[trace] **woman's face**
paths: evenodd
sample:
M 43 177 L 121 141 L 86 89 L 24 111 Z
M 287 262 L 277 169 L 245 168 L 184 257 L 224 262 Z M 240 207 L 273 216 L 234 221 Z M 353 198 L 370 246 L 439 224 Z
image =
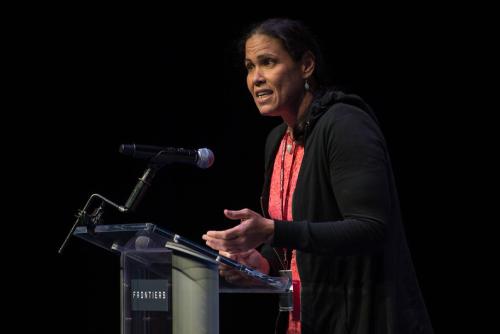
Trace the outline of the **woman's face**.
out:
M 247 69 L 247 86 L 261 114 L 268 116 L 280 116 L 286 113 L 297 112 L 300 101 L 304 93 L 304 81 L 303 70 L 300 62 L 295 62 L 284 48 L 280 40 L 261 34 L 252 35 L 246 42 L 245 47 L 245 65 Z

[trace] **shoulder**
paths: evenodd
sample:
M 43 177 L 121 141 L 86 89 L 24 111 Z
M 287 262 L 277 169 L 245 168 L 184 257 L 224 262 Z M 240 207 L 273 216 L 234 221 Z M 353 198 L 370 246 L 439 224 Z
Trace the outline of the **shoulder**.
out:
M 341 136 L 350 137 L 360 132 L 373 131 L 379 133 L 380 131 L 377 121 L 370 113 L 357 106 L 348 103 L 340 102 L 332 105 L 322 116 L 318 121 L 315 127 L 318 132 L 326 133 L 326 134 L 337 137 Z
M 320 137 L 326 138 L 330 144 L 339 145 L 357 146 L 363 143 L 375 141 L 380 143 L 385 141 L 377 120 L 371 108 L 358 96 L 339 93 L 325 109 L 314 128 L 314 132 Z
M 346 120 L 358 121 L 365 120 L 375 123 L 378 122 L 374 113 L 370 106 L 359 96 L 354 94 L 347 94 L 340 91 L 333 91 L 330 98 L 327 99 L 328 102 L 325 114 L 326 118 L 324 119 L 332 122 Z
M 317 123 L 329 123 L 338 121 L 346 118 L 354 120 L 366 119 L 371 120 L 377 123 L 376 118 L 370 106 L 360 97 L 354 94 L 347 94 L 338 90 L 330 88 L 325 88 L 318 93 L 311 107 L 309 121 L 313 126 Z

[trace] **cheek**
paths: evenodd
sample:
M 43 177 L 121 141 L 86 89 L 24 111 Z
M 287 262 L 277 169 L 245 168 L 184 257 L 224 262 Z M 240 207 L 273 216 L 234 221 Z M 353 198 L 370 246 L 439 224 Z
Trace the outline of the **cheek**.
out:
M 252 81 L 249 75 L 246 76 L 246 81 L 247 87 L 251 94 L 252 92 Z
M 281 83 L 281 87 L 283 94 L 284 94 L 288 96 L 293 96 L 299 94 L 301 90 L 302 84 L 300 78 L 296 78 L 298 77 L 291 75 L 287 77 Z
M 284 92 L 289 91 L 294 87 L 295 82 L 295 78 L 293 74 L 289 72 L 284 72 L 282 73 L 281 73 L 276 77 L 274 81 L 277 88 L 282 91 Z

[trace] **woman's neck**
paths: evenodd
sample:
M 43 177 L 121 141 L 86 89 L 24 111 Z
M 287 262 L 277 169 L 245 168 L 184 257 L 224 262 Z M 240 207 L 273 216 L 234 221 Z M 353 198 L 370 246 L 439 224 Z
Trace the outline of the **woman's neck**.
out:
M 287 131 L 291 134 L 293 134 L 293 129 L 298 121 L 310 106 L 313 100 L 313 93 L 309 91 L 305 93 L 304 98 L 300 102 L 297 109 L 282 114 L 282 118 L 284 122 L 288 125 Z

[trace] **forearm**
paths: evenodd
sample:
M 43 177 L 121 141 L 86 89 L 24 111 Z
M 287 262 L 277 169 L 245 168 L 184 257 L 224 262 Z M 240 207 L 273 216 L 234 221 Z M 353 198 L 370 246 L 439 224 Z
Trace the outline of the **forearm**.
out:
M 365 219 L 349 219 L 327 222 L 317 222 L 297 221 L 293 222 L 275 221 L 275 231 L 271 246 L 279 248 L 289 248 L 311 253 L 345 255 L 357 255 L 376 251 L 382 247 L 386 232 L 386 223 L 381 221 Z

